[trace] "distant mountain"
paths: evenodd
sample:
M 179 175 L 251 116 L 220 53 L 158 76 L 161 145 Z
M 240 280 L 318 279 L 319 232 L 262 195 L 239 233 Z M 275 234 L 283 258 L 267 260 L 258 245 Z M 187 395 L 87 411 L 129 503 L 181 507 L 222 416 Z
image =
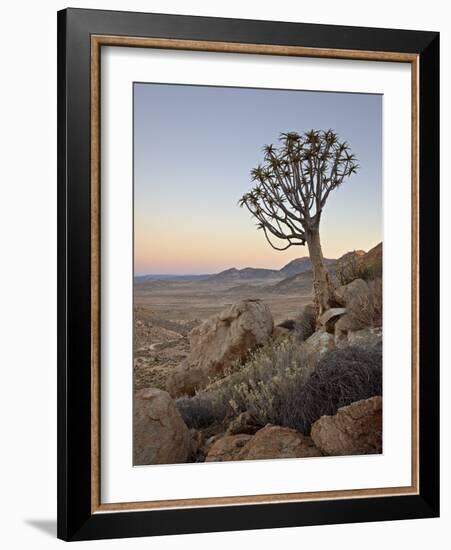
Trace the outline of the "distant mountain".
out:
M 147 275 L 134 276 L 134 283 L 141 283 L 151 281 L 166 281 L 183 282 L 187 282 L 200 281 L 208 279 L 211 275 L 210 274 L 188 275 L 164 274 L 145 274 Z
M 212 275 L 206 279 L 209 282 L 234 282 L 238 283 L 244 281 L 259 279 L 273 279 L 280 278 L 279 271 L 268 269 L 247 267 L 242 269 L 231 268 L 223 271 L 217 274 Z
M 248 267 L 242 269 L 230 268 L 215 274 L 184 275 L 164 274 L 151 274 L 134 277 L 135 283 L 158 282 L 174 283 L 189 282 L 206 282 L 231 284 L 235 286 L 244 285 L 254 282 L 259 285 L 266 284 L 274 291 L 303 290 L 311 286 L 312 276 L 312 265 L 309 257 L 305 256 L 291 261 L 279 270 Z M 324 262 L 333 276 L 338 266 L 350 263 L 355 261 L 359 264 L 363 264 L 376 273 L 382 272 L 382 243 L 380 243 L 369 251 L 357 250 L 348 252 L 338 259 L 325 258 Z
M 309 257 L 300 257 L 302 258 L 297 258 L 291 261 L 282 268 L 279 273 L 284 277 L 290 277 L 295 275 L 301 273 L 311 270 L 312 268 L 311 262 Z M 337 260 L 324 258 L 324 262 L 326 266 L 334 263 Z

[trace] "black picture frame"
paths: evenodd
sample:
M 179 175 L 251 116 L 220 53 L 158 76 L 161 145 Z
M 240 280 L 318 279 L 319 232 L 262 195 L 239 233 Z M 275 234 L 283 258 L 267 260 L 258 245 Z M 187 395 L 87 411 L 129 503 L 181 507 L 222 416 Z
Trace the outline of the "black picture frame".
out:
M 275 22 L 79 9 L 66 9 L 58 13 L 58 537 L 65 540 L 80 540 L 283 527 L 309 525 L 436 517 L 439 513 L 439 113 L 439 33 L 431 32 Z M 93 513 L 91 506 L 91 276 L 91 148 L 90 88 L 91 76 L 91 35 L 106 35 L 274 45 L 418 54 L 419 60 L 419 368 L 419 494 L 413 495 L 210 507 Z

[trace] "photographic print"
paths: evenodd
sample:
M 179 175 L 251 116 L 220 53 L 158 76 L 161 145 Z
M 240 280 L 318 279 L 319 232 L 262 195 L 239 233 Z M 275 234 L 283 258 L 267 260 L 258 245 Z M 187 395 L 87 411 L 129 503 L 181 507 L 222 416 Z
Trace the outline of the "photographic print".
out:
M 382 94 L 368 94 L 164 84 L 134 82 L 133 89 L 134 225 L 134 365 L 133 465 L 141 465 L 305 458 L 382 453 L 382 302 Z
M 129 12 L 68 9 L 58 12 L 58 537 L 64 540 L 85 540 L 425 518 L 439 516 L 439 61 L 439 32 Z

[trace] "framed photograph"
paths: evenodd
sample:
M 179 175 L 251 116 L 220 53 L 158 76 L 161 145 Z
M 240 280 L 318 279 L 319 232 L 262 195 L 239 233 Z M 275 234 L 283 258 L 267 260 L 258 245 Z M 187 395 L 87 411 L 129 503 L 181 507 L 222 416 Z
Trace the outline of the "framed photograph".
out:
M 432 517 L 439 515 L 439 228 L 439 34 L 431 32 L 70 9 L 58 13 L 58 186 L 59 200 L 58 537 L 77 540 Z

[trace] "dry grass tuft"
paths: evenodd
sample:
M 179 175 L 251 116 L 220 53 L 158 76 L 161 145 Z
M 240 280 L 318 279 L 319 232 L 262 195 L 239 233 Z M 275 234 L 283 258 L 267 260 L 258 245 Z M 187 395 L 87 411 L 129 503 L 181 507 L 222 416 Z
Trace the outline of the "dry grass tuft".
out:
M 188 428 L 193 428 L 197 430 L 206 428 L 215 424 L 221 423 L 225 417 L 227 412 L 227 408 L 221 400 L 216 399 L 214 395 L 210 395 L 206 393 L 200 393 L 192 397 L 185 396 L 177 399 L 176 404 L 177 408 Z

